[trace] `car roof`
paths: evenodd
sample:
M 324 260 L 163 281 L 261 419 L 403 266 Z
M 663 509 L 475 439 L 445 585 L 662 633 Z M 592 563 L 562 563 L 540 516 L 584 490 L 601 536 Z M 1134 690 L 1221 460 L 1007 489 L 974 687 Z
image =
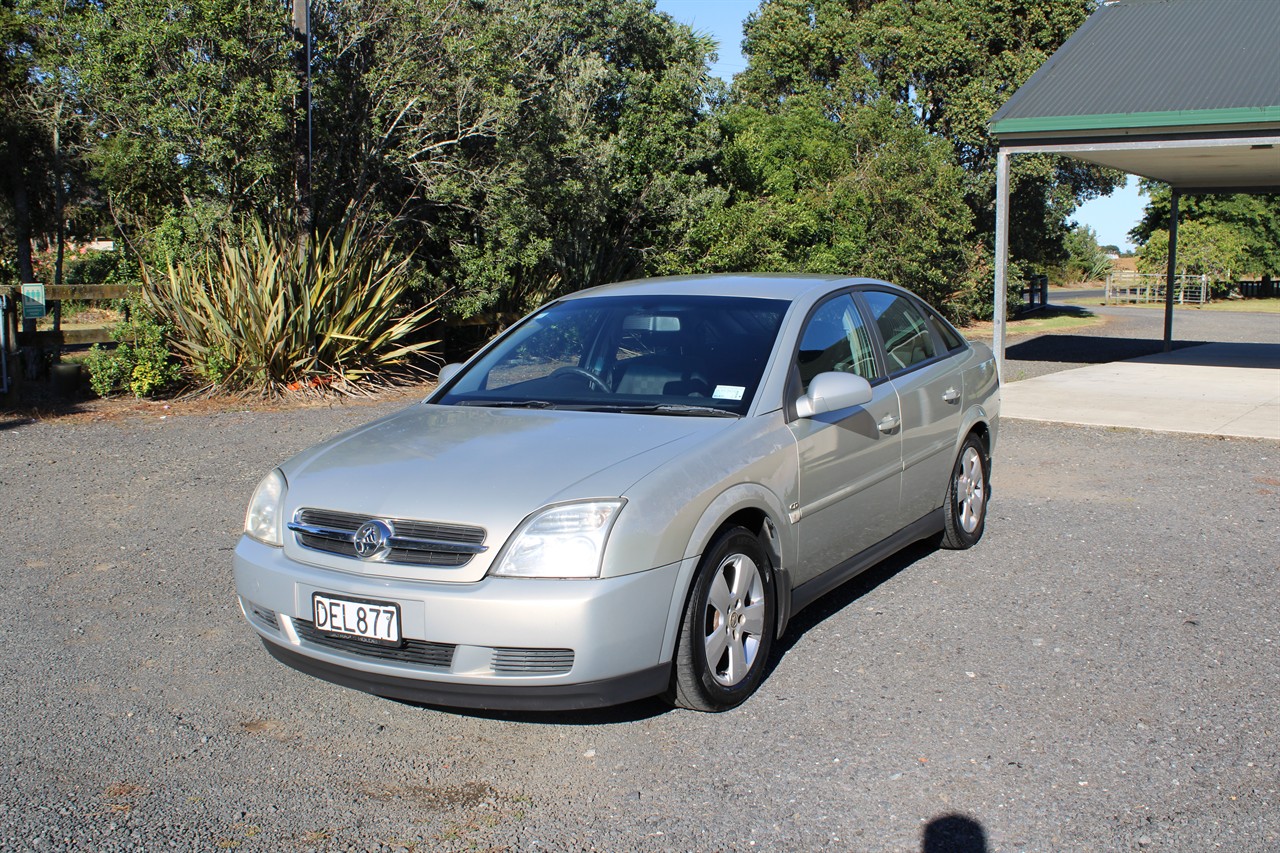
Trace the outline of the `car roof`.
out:
M 624 295 L 694 295 L 781 299 L 793 302 L 813 291 L 825 292 L 863 284 L 886 285 L 895 289 L 901 289 L 878 279 L 846 276 L 803 274 L 735 273 L 657 277 L 614 283 L 582 290 L 562 297 L 569 299 Z

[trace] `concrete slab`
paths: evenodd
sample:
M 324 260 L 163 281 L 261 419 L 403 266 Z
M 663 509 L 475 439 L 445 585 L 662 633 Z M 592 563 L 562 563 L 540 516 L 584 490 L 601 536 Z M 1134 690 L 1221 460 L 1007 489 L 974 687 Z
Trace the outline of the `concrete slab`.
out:
M 1088 366 L 1005 384 L 1002 389 L 1001 415 L 1017 419 L 1280 440 L 1280 344 L 1250 343 L 1215 343 L 1127 361 Z

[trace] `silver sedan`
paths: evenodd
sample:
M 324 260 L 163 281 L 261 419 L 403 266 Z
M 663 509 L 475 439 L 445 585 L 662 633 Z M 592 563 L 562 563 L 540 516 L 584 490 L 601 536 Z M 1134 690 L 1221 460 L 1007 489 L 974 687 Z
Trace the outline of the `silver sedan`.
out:
M 523 319 L 462 365 L 447 365 L 428 400 L 304 451 L 265 476 L 252 497 L 233 565 L 243 614 L 275 658 L 303 672 L 380 695 L 442 705 L 503 709 L 591 708 L 659 695 L 676 705 L 710 712 L 734 707 L 752 694 L 766 673 L 772 644 L 798 610 L 892 553 L 923 538 L 950 548 L 970 548 L 983 534 L 1000 401 L 995 363 L 987 347 L 967 341 L 935 311 L 904 289 L 871 279 L 813 276 L 721 275 L 642 280 L 590 289 L 556 300 Z

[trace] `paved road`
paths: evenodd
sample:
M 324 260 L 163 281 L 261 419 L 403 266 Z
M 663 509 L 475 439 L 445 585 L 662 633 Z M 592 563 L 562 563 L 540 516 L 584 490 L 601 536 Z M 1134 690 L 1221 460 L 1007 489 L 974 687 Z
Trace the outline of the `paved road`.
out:
M 596 715 L 521 716 L 462 714 L 383 700 L 310 679 L 273 663 L 241 619 L 233 600 L 230 561 L 244 503 L 259 475 L 287 454 L 381 413 L 385 407 L 339 407 L 283 413 L 136 417 L 116 423 L 0 422 L 0 487 L 7 526 L 0 550 L 0 848 L 8 850 L 377 850 L 1028 850 L 1276 851 L 1280 835 L 1280 445 L 1009 422 L 998 455 L 988 537 L 969 553 L 914 550 L 878 568 L 801 615 L 779 648 L 773 670 L 756 697 L 736 711 L 715 717 L 643 703 Z
M 1012 337 L 1007 341 L 1005 381 L 1016 381 L 1085 365 L 1125 360 L 1159 353 L 1163 350 L 1164 314 L 1162 309 L 1103 305 L 1061 306 L 1065 300 L 1083 298 L 1086 292 L 1056 291 L 1050 295 L 1055 305 L 1092 312 L 1102 318 L 1102 323 L 1065 332 Z M 1175 311 L 1173 334 L 1175 347 L 1179 348 L 1214 342 L 1280 343 L 1280 315 L 1181 308 Z

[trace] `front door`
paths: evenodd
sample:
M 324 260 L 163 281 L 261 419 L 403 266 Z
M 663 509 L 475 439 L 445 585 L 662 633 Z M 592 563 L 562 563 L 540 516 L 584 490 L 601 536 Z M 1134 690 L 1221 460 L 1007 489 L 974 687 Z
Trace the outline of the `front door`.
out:
M 794 575 L 797 586 L 876 543 L 898 529 L 902 463 L 899 402 L 893 385 L 878 374 L 871 337 L 851 296 L 843 293 L 821 304 L 807 321 L 793 368 L 799 378 L 799 393 L 804 393 L 814 376 L 829 371 L 857 373 L 872 383 L 874 397 L 868 404 L 791 422 L 790 427 L 799 447 L 798 560 Z

